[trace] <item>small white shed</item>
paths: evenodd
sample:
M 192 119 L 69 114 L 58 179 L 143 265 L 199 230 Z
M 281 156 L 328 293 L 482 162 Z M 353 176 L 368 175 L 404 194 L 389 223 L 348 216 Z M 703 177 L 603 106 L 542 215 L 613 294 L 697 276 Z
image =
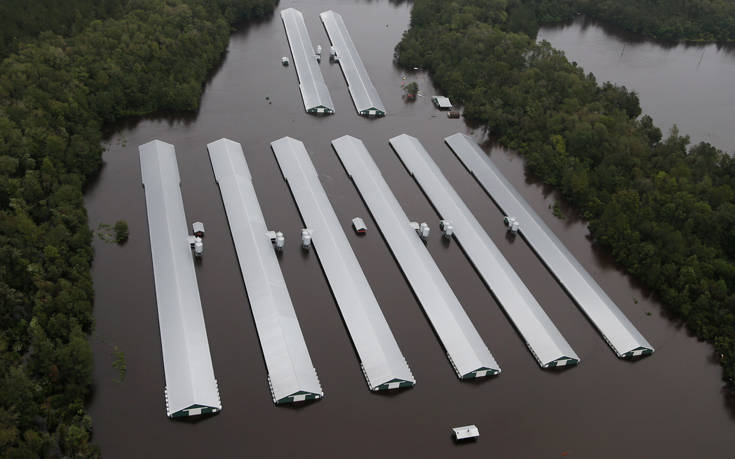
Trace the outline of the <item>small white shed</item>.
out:
M 474 425 L 467 425 L 469 426 L 456 427 L 452 428 L 453 434 L 456 440 L 462 440 L 475 438 L 479 437 L 479 429 Z
M 449 98 L 442 96 L 433 96 L 432 101 L 437 108 L 441 110 L 449 110 L 453 107 L 451 103 Z

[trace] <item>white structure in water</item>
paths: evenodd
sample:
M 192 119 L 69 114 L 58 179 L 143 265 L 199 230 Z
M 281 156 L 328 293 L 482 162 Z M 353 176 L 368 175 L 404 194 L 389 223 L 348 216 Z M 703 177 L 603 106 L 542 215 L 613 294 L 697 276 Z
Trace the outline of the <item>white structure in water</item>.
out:
M 445 142 L 486 191 L 501 210 L 522 219 L 524 225 L 519 231 L 535 252 L 591 321 L 619 358 L 626 358 L 653 354 L 654 348 L 642 335 L 543 221 L 494 165 L 473 139 L 463 134 L 459 133 L 446 138 Z M 513 231 L 518 231 L 519 220 L 512 218 Z
M 445 239 L 451 239 L 452 235 L 454 234 L 454 230 L 452 225 L 450 221 L 446 220 L 440 220 L 440 229 Z
M 367 227 L 363 219 L 359 217 L 356 217 L 352 219 L 352 225 L 356 233 L 361 234 L 365 234 L 367 231 Z
M 210 159 L 221 194 L 239 262 L 268 373 L 268 379 L 274 403 L 281 404 L 322 398 L 323 392 L 313 365 L 290 297 L 270 240 L 265 221 L 252 184 L 252 179 L 240 144 L 228 139 L 221 139 L 207 145 Z
M 471 439 L 479 437 L 479 429 L 474 425 L 465 426 L 452 428 L 453 437 L 457 440 L 462 440 Z
M 370 79 L 366 69 L 352 40 L 341 16 L 335 12 L 330 10 L 319 14 L 329 36 L 333 48 L 337 50 L 335 55 L 346 79 L 352 99 L 359 114 L 365 116 L 386 116 L 385 107 Z
M 290 188 L 305 225 L 312 231 L 312 242 L 358 354 L 364 375 L 372 391 L 414 386 L 415 380 L 382 312 L 322 186 L 312 162 L 302 142 L 289 137 L 285 137 L 270 143 L 284 177 Z
M 474 266 L 494 295 L 526 342 L 532 353 L 542 368 L 557 367 L 578 364 L 579 358 L 502 254 L 498 249 L 423 147 L 416 138 L 403 134 L 389 140 L 391 145 L 405 166 L 417 182 L 442 218 L 452 221 L 455 237 Z
M 441 110 L 449 110 L 453 108 L 451 101 L 447 97 L 443 96 L 432 96 L 431 100 L 435 106 Z
M 311 236 L 311 231 L 305 228 L 301 230 L 301 237 L 302 247 L 303 249 L 308 250 L 311 246 L 312 239 Z
M 505 216 L 504 219 L 504 223 L 507 227 L 507 230 L 512 233 L 518 233 L 520 229 L 520 222 L 515 218 L 517 217 L 509 216 Z
M 287 35 L 299 81 L 299 86 L 302 96 L 305 109 L 308 113 L 323 114 L 334 114 L 334 105 L 318 64 L 315 60 L 314 50 L 301 12 L 293 8 L 288 8 L 281 11 L 281 15 Z M 316 55 L 320 55 L 321 47 Z
M 345 168 L 372 214 L 392 252 L 442 343 L 453 368 L 459 378 L 466 379 L 495 375 L 500 372 L 500 368 L 456 297 L 422 241 L 417 237 L 407 217 L 363 143 L 359 139 L 349 136 L 343 136 L 331 142 Z
M 213 368 L 189 239 L 180 186 L 180 179 L 174 146 L 157 140 L 139 146 L 142 180 L 145 190 L 147 212 L 163 358 L 166 386 L 165 392 L 167 415 L 171 418 L 219 412 L 222 408 Z

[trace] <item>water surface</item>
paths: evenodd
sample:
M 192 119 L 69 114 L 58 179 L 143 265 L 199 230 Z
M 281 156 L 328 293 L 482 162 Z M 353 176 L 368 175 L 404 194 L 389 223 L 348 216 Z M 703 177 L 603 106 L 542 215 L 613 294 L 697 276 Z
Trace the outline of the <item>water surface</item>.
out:
M 85 197 L 91 226 L 124 218 L 130 225 L 130 241 L 122 247 L 97 241 L 94 267 L 96 328 L 92 340 L 95 357 L 95 394 L 90 407 L 95 429 L 94 439 L 106 457 L 248 457 L 261 458 L 352 457 L 560 457 L 730 457 L 735 420 L 722 392 L 721 371 L 708 345 L 695 340 L 590 244 L 584 224 L 551 216 L 554 195 L 526 179 L 521 159 L 509 152 L 493 148 L 491 158 L 657 350 L 653 356 L 637 362 L 620 361 L 522 240 L 507 241 L 501 214 L 443 143 L 443 137 L 468 128 L 434 109 L 428 99 L 434 92 L 426 75 L 413 75 L 425 96 L 408 105 L 401 98 L 401 72 L 392 65 L 393 49 L 410 20 L 410 4 L 384 1 L 293 1 L 281 1 L 279 8 L 295 7 L 303 11 L 313 44 L 329 44 L 317 13 L 331 8 L 341 13 L 390 115 L 375 121 L 357 116 L 340 69 L 323 60 L 321 67 L 336 108 L 336 116 L 318 118 L 305 114 L 293 67 L 283 68 L 279 59 L 290 52 L 279 15 L 233 34 L 225 60 L 208 83 L 198 115 L 182 119 L 149 119 L 123 126 L 110 138 L 100 177 Z M 205 255 L 197 273 L 214 368 L 223 402 L 223 413 L 207 418 L 171 422 L 165 415 L 164 379 L 143 188 L 141 184 L 137 146 L 156 138 L 176 145 L 187 220 L 203 220 L 207 230 Z M 242 143 L 267 223 L 287 236 L 286 247 L 280 262 L 310 353 L 326 395 L 322 401 L 294 407 L 274 407 L 268 388 L 265 367 L 218 189 L 208 159 L 206 144 L 223 136 Z M 288 134 L 305 142 L 329 197 L 417 381 L 416 387 L 399 393 L 375 394 L 368 390 L 355 353 L 315 254 L 304 255 L 298 246 L 302 221 L 268 143 Z M 410 219 L 429 222 L 435 232 L 427 244 L 430 251 L 504 372 L 499 377 L 475 382 L 458 381 L 432 329 L 329 142 L 345 133 L 362 138 Z M 418 137 L 581 358 L 581 366 L 563 372 L 542 371 L 455 241 L 445 244 L 438 235 L 438 216 L 388 145 L 388 138 L 404 132 Z M 476 423 L 482 435 L 478 442 L 457 446 L 450 439 L 450 427 Z M 119 384 L 113 366 L 112 345 L 126 353 L 127 377 Z M 363 216 L 370 230 L 360 239 L 350 229 L 350 219 Z
M 610 26 L 604 26 L 594 21 L 581 17 L 569 24 L 544 27 L 539 31 L 538 40 L 546 40 L 556 48 L 564 51 L 570 61 L 575 61 L 588 72 L 592 72 L 599 82 L 610 81 L 638 92 L 643 113 L 650 115 L 666 136 L 674 123 L 678 126 L 681 134 L 689 135 L 694 143 L 706 141 L 729 153 L 735 153 L 735 64 L 735 46 L 711 44 L 678 44 L 655 42 Z

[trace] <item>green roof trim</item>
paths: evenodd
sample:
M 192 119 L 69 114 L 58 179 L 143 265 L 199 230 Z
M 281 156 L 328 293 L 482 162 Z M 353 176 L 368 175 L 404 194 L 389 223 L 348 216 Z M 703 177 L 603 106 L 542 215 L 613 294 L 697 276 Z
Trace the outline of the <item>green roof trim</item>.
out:
M 325 107 L 320 105 L 321 106 L 314 107 L 307 109 L 307 113 L 319 113 L 330 114 L 334 114 L 335 112 L 333 109 Z
M 482 377 L 494 376 L 500 374 L 500 370 L 488 368 L 486 367 L 482 367 L 461 376 L 461 379 L 474 379 Z M 478 376 L 478 372 L 487 372 L 481 376 Z
M 375 112 L 372 116 L 385 116 L 385 111 L 373 107 L 371 108 L 360 111 L 360 114 L 364 116 L 371 116 L 370 111 Z
M 183 409 L 170 414 L 169 418 L 175 418 L 193 416 L 204 414 L 218 413 L 221 410 L 217 408 L 195 404 Z
M 547 368 L 561 367 L 574 366 L 579 364 L 579 359 L 572 358 L 568 357 L 560 357 L 546 365 Z
M 396 378 L 379 385 L 374 389 L 375 391 L 396 389 L 399 388 L 405 388 L 414 386 L 414 382 L 404 380 Z
M 276 405 L 284 404 L 293 403 L 304 401 L 319 399 L 323 397 L 319 394 L 303 391 L 299 391 L 295 393 L 288 396 L 275 401 Z
M 620 357 L 624 358 L 628 358 L 648 356 L 653 354 L 653 349 L 643 347 L 639 347 L 637 348 L 632 350 L 628 352 L 627 352 Z

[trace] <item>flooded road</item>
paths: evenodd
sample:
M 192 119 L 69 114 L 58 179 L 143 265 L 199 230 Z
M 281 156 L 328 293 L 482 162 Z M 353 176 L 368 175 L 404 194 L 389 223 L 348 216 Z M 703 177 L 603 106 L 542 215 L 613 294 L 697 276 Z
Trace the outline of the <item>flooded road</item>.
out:
M 91 339 L 95 355 L 95 393 L 89 408 L 94 421 L 94 439 L 105 457 L 245 457 L 264 458 L 349 457 L 353 458 L 436 457 L 730 457 L 735 415 L 722 391 L 721 372 L 708 345 L 699 342 L 666 317 L 660 305 L 637 287 L 590 244 L 584 224 L 554 218 L 549 207 L 556 198 L 539 185 L 526 181 L 521 160 L 514 154 L 493 148 L 492 159 L 655 348 L 657 353 L 636 363 L 619 360 L 522 239 L 507 241 L 501 214 L 442 141 L 444 137 L 459 131 L 471 133 L 460 120 L 451 120 L 433 108 L 428 98 L 435 93 L 426 75 L 410 75 L 425 96 L 408 105 L 401 99 L 401 71 L 392 65 L 393 50 L 410 20 L 410 4 L 384 1 L 292 1 L 281 1 L 279 9 L 294 7 L 302 10 L 314 45 L 330 43 L 317 14 L 331 8 L 341 13 L 389 115 L 374 121 L 357 116 L 339 67 L 324 60 L 320 65 L 336 108 L 336 115 L 320 119 L 305 114 L 294 68 L 281 66 L 280 58 L 290 53 L 279 14 L 233 34 L 226 58 L 207 85 L 198 115 L 184 119 L 147 119 L 119 129 L 110 139 L 100 177 L 85 196 L 91 227 L 125 218 L 130 226 L 130 239 L 123 247 L 96 240 L 94 265 L 96 330 Z M 206 252 L 197 273 L 214 368 L 224 412 L 209 418 L 171 422 L 165 415 L 164 379 L 145 206 L 137 146 L 156 138 L 176 145 L 187 221 L 203 220 L 207 229 Z M 206 144 L 223 136 L 242 143 L 268 226 L 283 231 L 287 238 L 280 264 L 326 398 L 308 405 L 273 406 L 263 360 L 219 192 L 208 159 Z M 302 140 L 417 382 L 413 389 L 379 395 L 368 390 L 355 353 L 315 253 L 304 254 L 300 249 L 301 218 L 268 144 L 285 135 Z M 471 382 L 458 381 L 438 340 L 329 141 L 347 133 L 363 140 L 410 219 L 429 222 L 434 231 L 427 247 L 504 372 L 499 377 Z M 443 242 L 438 235 L 438 216 L 389 146 L 388 138 L 405 132 L 418 137 L 582 360 L 579 366 L 562 372 L 542 371 L 457 244 Z M 482 435 L 478 442 L 455 446 L 450 437 L 450 427 L 476 423 Z M 124 351 L 128 372 L 122 383 L 113 367 L 113 345 Z M 367 236 L 359 238 L 350 230 L 350 219 L 360 215 L 369 227 Z
M 564 51 L 569 61 L 575 61 L 588 72 L 592 72 L 599 82 L 609 81 L 635 91 L 639 96 L 643 113 L 650 115 L 666 136 L 675 123 L 682 134 L 690 135 L 692 142 L 706 141 L 731 154 L 735 153 L 735 131 L 732 124 L 735 119 L 735 45 L 697 44 L 693 45 L 652 42 L 634 34 L 581 17 L 570 24 L 544 27 L 539 31 L 538 39 L 548 41 L 556 48 Z

